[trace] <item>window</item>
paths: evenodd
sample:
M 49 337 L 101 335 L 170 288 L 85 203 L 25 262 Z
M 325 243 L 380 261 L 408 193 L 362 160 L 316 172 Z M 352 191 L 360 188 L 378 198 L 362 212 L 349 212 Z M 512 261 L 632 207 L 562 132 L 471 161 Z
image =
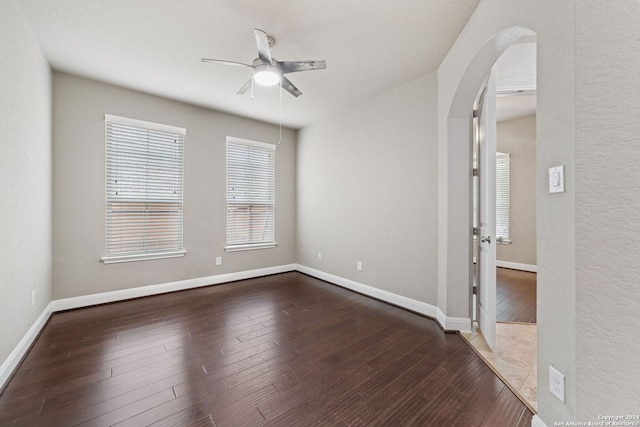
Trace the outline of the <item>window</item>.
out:
M 510 168 L 510 154 L 497 152 L 496 155 L 496 240 L 502 244 L 511 244 L 509 229 L 509 190 Z M 478 179 L 473 178 L 472 183 L 472 226 L 474 229 L 478 227 L 477 220 L 478 222 Z
M 225 250 L 229 251 L 265 248 L 276 246 L 274 221 L 275 197 L 275 145 L 227 137 L 227 186 L 226 190 L 227 212 L 227 243 Z
M 182 256 L 186 253 L 183 248 L 183 157 L 185 129 L 105 114 L 106 148 L 106 252 L 101 261 L 110 263 Z
M 509 222 L 509 190 L 510 168 L 510 155 L 507 153 L 497 153 L 496 156 L 496 238 L 499 243 L 510 243 Z

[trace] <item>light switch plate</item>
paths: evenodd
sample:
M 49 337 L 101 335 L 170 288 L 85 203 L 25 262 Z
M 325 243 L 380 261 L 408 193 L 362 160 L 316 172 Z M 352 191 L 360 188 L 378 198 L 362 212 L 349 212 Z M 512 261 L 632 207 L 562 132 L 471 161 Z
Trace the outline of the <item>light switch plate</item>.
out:
M 549 168 L 549 193 L 558 193 L 565 192 L 565 181 L 564 165 Z

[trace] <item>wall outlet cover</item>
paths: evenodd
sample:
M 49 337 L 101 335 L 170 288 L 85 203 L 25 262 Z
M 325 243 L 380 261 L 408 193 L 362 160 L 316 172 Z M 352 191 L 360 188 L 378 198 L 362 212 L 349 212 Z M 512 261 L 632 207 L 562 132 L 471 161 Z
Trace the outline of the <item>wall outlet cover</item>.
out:
M 553 366 L 549 365 L 549 389 L 553 395 L 557 397 L 561 401 L 565 404 L 565 376 L 558 371 Z

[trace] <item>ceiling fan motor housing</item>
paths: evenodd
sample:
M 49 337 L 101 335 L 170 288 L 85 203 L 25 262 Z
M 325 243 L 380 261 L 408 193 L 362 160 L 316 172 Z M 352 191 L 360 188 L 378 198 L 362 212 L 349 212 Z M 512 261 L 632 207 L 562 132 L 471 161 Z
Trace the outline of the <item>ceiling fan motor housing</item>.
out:
M 296 97 L 300 96 L 303 93 L 289 81 L 284 75 L 290 73 L 314 70 L 321 70 L 326 68 L 326 63 L 324 60 L 318 61 L 309 60 L 305 61 L 287 61 L 279 62 L 271 56 L 271 50 L 274 46 L 276 41 L 274 37 L 269 35 L 265 32 L 256 28 L 254 31 L 258 53 L 258 58 L 254 59 L 252 65 L 234 61 L 222 60 L 207 58 L 202 58 L 202 62 L 216 62 L 234 66 L 249 67 L 253 69 L 253 76 L 240 89 L 237 93 L 243 94 L 253 87 L 253 82 L 266 86 L 272 86 L 278 84 L 287 92 Z

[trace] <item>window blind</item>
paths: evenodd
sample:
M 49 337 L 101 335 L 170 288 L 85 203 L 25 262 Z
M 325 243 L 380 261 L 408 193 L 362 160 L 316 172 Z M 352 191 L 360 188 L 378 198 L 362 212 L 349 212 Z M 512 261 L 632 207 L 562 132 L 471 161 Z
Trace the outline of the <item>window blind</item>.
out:
M 510 155 L 507 153 L 497 153 L 496 156 L 496 237 L 499 242 L 501 239 L 506 241 L 510 240 L 509 221 L 509 204 L 510 206 L 509 195 L 510 165 Z
M 227 243 L 226 250 L 251 249 L 275 246 L 275 226 L 274 219 L 275 197 L 275 145 L 227 137 L 227 186 L 226 191 L 227 213 Z
M 184 256 L 183 241 L 183 166 L 185 129 L 114 116 L 105 115 L 106 145 L 106 254 L 102 260 L 106 263 L 177 256 Z

